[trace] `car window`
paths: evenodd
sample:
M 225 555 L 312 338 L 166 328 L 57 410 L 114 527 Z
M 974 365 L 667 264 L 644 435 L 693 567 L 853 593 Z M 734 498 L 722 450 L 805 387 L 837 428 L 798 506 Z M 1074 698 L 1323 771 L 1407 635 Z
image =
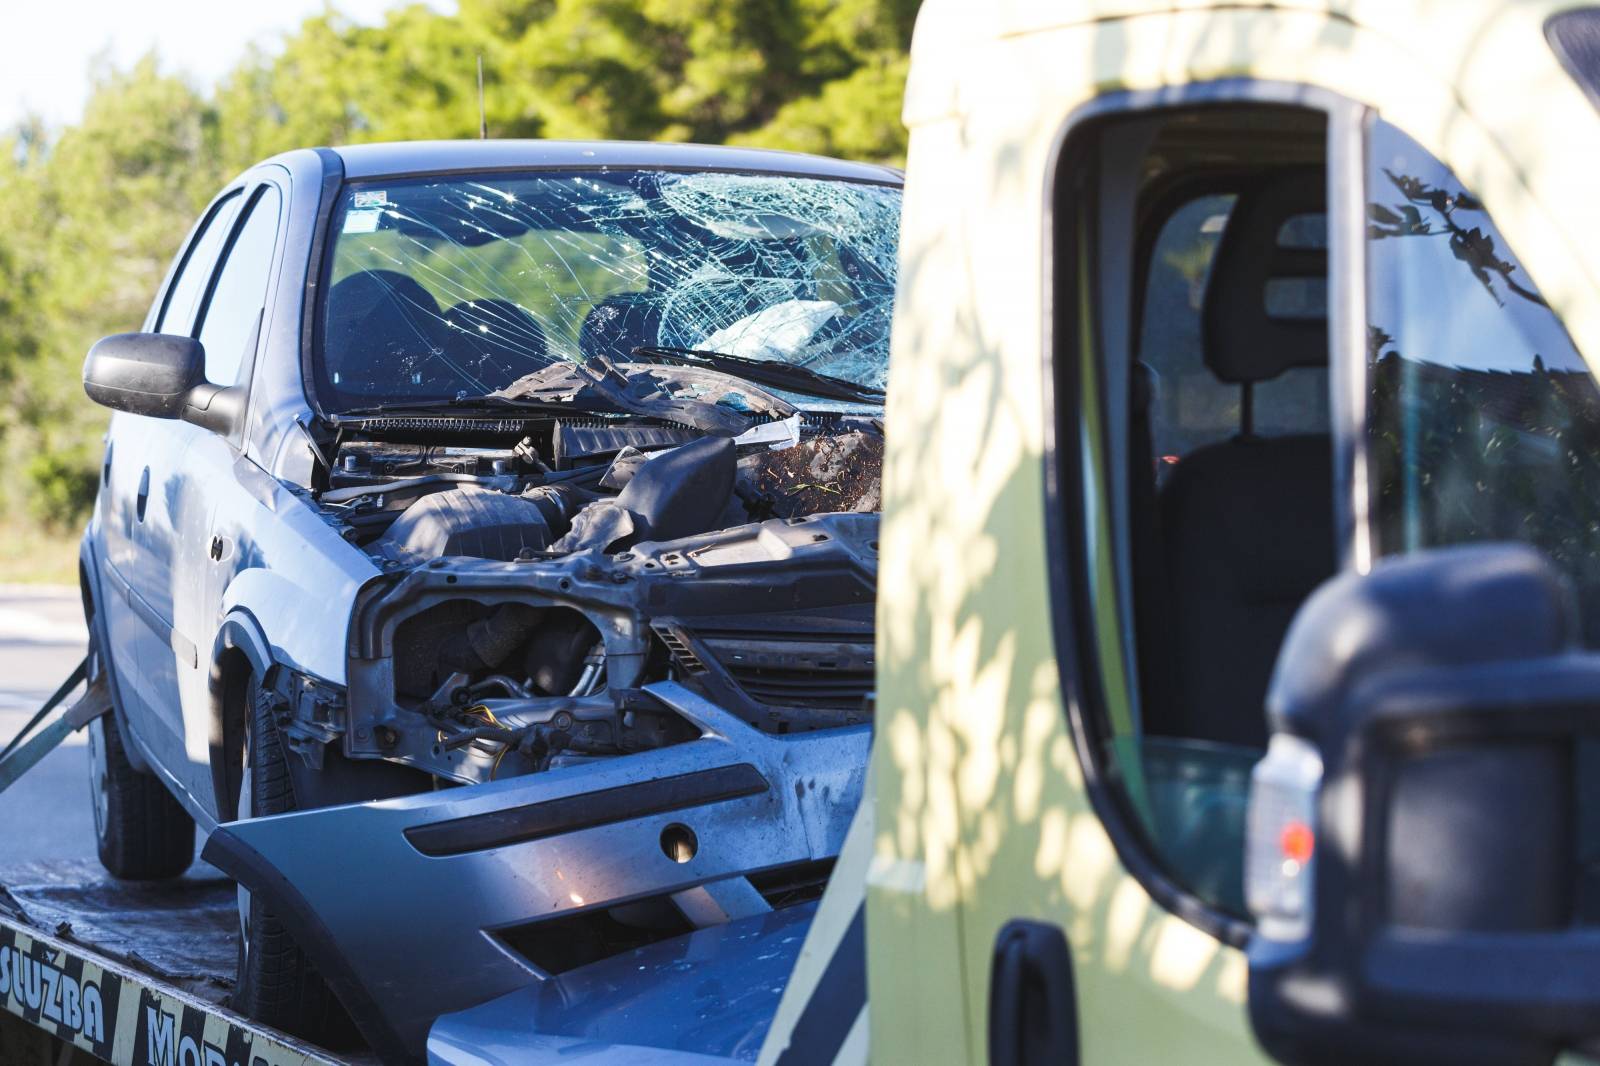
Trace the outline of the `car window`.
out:
M 1600 644 L 1600 393 L 1582 357 L 1477 198 L 1439 161 L 1397 128 L 1379 121 L 1373 128 L 1368 179 L 1369 352 L 1371 357 L 1369 439 L 1376 549 L 1384 554 L 1478 541 L 1517 540 L 1537 547 L 1576 581 L 1588 643 Z
M 264 305 L 277 234 L 281 196 L 275 188 L 267 185 L 251 206 L 228 251 L 202 315 L 197 336 L 205 350 L 206 379 L 215 385 L 235 385 Z
M 709 172 L 607 170 L 454 176 L 351 185 L 332 218 L 333 246 L 316 354 L 319 397 L 335 408 L 383 401 L 487 395 L 556 362 L 602 357 L 625 361 L 644 345 L 678 346 L 793 364 L 877 389 L 886 380 L 890 314 L 894 297 L 900 190 L 893 186 L 819 178 Z
M 241 199 L 239 192 L 235 191 L 215 207 L 196 236 L 187 247 L 183 260 L 170 286 L 161 314 L 156 323 L 156 331 L 181 335 L 191 334 L 197 304 L 213 271 L 219 251 L 231 228 Z

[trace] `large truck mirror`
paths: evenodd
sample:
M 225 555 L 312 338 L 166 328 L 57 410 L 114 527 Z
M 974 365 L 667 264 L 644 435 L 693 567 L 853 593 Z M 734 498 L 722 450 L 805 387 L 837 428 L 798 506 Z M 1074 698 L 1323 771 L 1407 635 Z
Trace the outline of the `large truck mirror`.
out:
M 1600 655 L 1578 649 L 1579 626 L 1569 586 L 1538 553 L 1524 546 L 1494 545 L 1430 550 L 1380 564 L 1368 575 L 1335 577 L 1306 601 L 1287 636 L 1267 697 L 1273 740 L 1255 772 L 1247 829 L 1246 892 L 1258 923 L 1249 948 L 1251 1021 L 1262 1046 L 1284 1064 L 1330 1064 L 1356 1062 L 1549 1063 L 1560 1049 L 1600 1033 L 1600 926 L 1585 927 L 1580 827 L 1600 820 L 1579 810 L 1581 749 L 1600 736 Z

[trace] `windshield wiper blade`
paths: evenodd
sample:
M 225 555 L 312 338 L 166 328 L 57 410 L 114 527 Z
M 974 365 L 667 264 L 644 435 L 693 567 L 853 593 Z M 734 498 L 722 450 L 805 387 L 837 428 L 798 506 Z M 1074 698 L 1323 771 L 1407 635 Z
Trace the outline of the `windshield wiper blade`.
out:
M 336 413 L 341 416 L 368 417 L 390 417 L 412 415 L 461 415 L 485 414 L 504 417 L 513 417 L 522 412 L 570 413 L 570 408 L 564 405 L 530 400 L 519 400 L 497 396 L 482 396 L 413 400 L 395 400 L 374 405 L 346 409 Z
M 882 403 L 885 395 L 882 390 L 818 372 L 807 367 L 774 360 L 758 359 L 707 350 L 657 345 L 646 345 L 633 348 L 633 353 L 687 366 L 700 366 L 746 378 L 754 383 L 774 386 L 825 398 L 873 404 Z

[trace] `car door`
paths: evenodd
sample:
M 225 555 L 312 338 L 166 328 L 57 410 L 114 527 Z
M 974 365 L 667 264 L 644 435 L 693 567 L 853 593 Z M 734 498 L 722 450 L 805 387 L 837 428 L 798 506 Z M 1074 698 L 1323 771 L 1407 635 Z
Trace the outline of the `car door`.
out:
M 100 609 L 121 705 L 139 745 L 165 766 L 171 754 L 181 749 L 178 722 L 151 684 L 161 675 L 160 663 L 171 654 L 166 612 L 159 605 L 168 600 L 165 576 L 148 552 L 147 524 L 161 521 L 159 504 L 152 515 L 152 463 L 158 470 L 177 443 L 188 438 L 186 424 L 121 413 L 114 415 L 108 430 L 99 501 L 102 537 Z M 156 332 L 190 334 L 197 311 L 238 212 L 241 190 L 231 189 L 219 196 L 205 213 L 176 259 L 175 267 L 144 328 Z
M 147 665 L 149 689 L 181 745 L 170 765 L 198 809 L 211 809 L 209 668 L 212 641 L 220 620 L 211 568 L 222 559 L 222 543 L 213 541 L 212 520 L 220 500 L 232 497 L 242 442 L 242 425 L 228 436 L 180 421 L 152 452 L 149 460 L 152 482 L 151 519 L 143 526 L 143 550 L 152 584 L 151 601 L 168 629 L 166 652 Z M 207 382 L 226 387 L 247 389 L 260 338 L 270 281 L 274 274 L 284 214 L 285 195 L 276 179 L 256 181 L 243 192 L 239 215 L 194 317 L 191 332 L 205 349 Z

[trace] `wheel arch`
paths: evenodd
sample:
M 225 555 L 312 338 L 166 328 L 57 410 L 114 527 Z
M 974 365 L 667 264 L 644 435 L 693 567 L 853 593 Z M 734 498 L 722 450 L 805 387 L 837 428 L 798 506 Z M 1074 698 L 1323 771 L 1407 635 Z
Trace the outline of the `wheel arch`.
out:
M 251 676 L 264 677 L 273 664 L 271 647 L 258 621 L 247 610 L 235 609 L 226 616 L 213 643 L 208 680 L 209 698 L 208 742 L 213 793 L 218 822 L 235 821 L 242 768 L 244 717 L 248 712 L 243 697 Z

